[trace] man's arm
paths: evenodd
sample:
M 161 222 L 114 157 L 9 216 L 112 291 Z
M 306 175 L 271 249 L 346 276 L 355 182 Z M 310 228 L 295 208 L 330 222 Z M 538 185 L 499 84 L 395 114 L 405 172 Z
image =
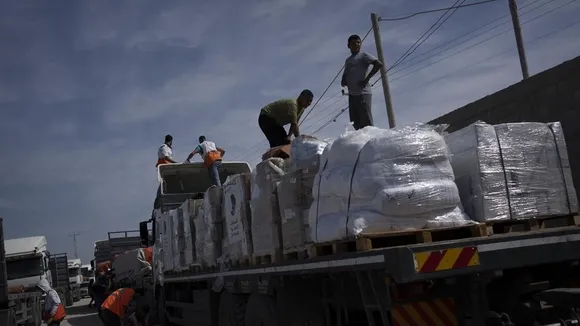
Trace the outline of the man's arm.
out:
M 384 64 L 375 57 L 370 54 L 365 52 L 364 56 L 365 60 L 370 64 L 374 66 L 373 67 L 367 76 L 364 81 L 365 86 L 370 80 L 380 69 L 383 65 Z
M 199 144 L 188 156 L 186 160 L 187 161 L 189 162 L 193 156 L 200 153 L 200 149 Z
M 223 157 L 225 153 L 225 150 L 219 147 L 216 147 L 216 149 L 221 153 L 219 154 Z
M 298 108 L 299 107 L 291 105 L 293 106 L 289 106 L 290 113 L 292 117 L 292 120 L 291 125 L 288 132 L 287 138 L 289 139 L 292 134 L 296 137 L 300 136 L 299 128 L 298 123 Z
M 341 86 L 343 87 L 347 86 L 347 81 L 346 77 L 347 79 L 346 72 L 346 67 L 345 65 L 345 70 L 343 72 L 341 82 Z

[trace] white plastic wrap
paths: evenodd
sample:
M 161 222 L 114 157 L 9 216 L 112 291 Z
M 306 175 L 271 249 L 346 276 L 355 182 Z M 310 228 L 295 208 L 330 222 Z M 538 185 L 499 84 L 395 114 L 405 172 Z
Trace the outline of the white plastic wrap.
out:
M 173 257 L 174 271 L 180 271 L 183 269 L 184 261 L 182 261 L 182 254 L 184 245 L 183 222 L 183 211 L 181 207 L 178 207 L 177 209 L 170 211 L 173 213 L 171 214 L 173 229 L 172 227 L 173 253 Z
M 224 201 L 223 211 L 228 241 L 228 250 L 229 256 L 232 260 L 250 257 L 253 253 L 251 233 L 251 211 L 249 207 L 249 203 L 251 196 L 250 184 L 251 174 L 247 173 L 244 174 L 238 174 L 228 177 L 226 181 L 223 185 Z
M 301 169 L 295 171 L 289 172 L 283 176 L 277 186 L 278 196 L 278 201 L 281 218 L 283 246 L 284 250 L 303 249 L 305 245 L 312 243 L 311 234 L 311 227 L 309 223 L 308 214 L 309 209 L 313 201 L 312 192 L 312 188 L 317 170 Z
M 155 279 L 155 281 L 163 285 L 164 281 L 163 272 L 164 274 L 164 249 L 163 251 L 164 244 L 163 227 L 162 216 L 164 216 L 160 214 L 155 216 L 156 230 L 156 239 L 153 250 L 153 264 Z
M 173 222 L 172 215 L 175 210 L 170 210 L 162 215 L 161 220 L 163 244 L 163 265 L 162 267 L 164 272 L 172 271 L 174 268 L 173 245 Z
M 276 187 L 281 178 L 281 176 L 285 174 L 284 169 L 285 164 L 283 159 L 277 158 L 270 158 L 258 164 L 252 174 L 251 192 L 252 194 L 250 203 L 252 215 L 251 224 L 251 231 L 254 255 L 266 255 L 277 254 L 277 251 L 281 249 L 281 230 L 280 225 L 281 221 L 280 214 L 277 202 Z
M 459 207 L 460 200 L 449 158 L 449 153 L 442 136 L 428 126 L 416 126 L 386 130 L 373 127 L 366 127 L 360 130 L 346 133 L 334 141 L 322 158 L 323 165 L 316 177 L 313 188 L 314 201 L 309 212 L 310 225 L 314 226 L 312 237 L 316 242 L 334 241 L 362 234 L 386 232 L 400 230 L 438 227 L 459 226 L 470 222 Z
M 540 217 L 578 213 L 578 203 L 572 180 L 564 137 L 559 123 L 510 123 L 493 126 L 482 122 L 477 122 L 446 136 L 446 141 L 453 155 L 452 163 L 464 208 L 467 214 L 474 220 L 479 222 Z
M 295 170 L 304 169 L 317 171 L 320 163 L 320 158 L 324 150 L 328 143 L 306 135 L 301 135 L 301 136 L 294 138 L 291 143 L 291 155 L 290 153 L 291 170 Z
M 210 187 L 205 193 L 202 208 L 200 208 L 199 213 L 195 220 L 196 248 L 198 263 L 204 266 L 216 266 L 217 258 L 221 256 L 222 250 L 223 230 L 222 219 L 222 187 Z

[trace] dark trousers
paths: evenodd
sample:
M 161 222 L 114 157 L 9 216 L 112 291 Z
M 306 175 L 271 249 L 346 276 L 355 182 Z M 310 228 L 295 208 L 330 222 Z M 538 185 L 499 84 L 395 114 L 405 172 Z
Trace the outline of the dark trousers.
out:
M 54 320 L 49 324 L 46 326 L 59 326 L 64 319 L 59 319 L 61 320 Z
M 269 142 L 270 148 L 272 148 L 284 145 L 290 144 L 290 141 L 288 139 L 288 134 L 283 126 L 278 125 L 278 123 L 272 118 L 266 115 L 262 114 L 259 116 L 258 123 L 260 128 L 266 137 Z
M 100 310 L 99 317 L 105 326 L 121 326 L 121 318 L 111 311 L 107 309 L 101 308 Z
M 349 116 L 350 120 L 353 124 L 353 127 L 357 130 L 361 129 L 367 126 L 373 126 L 372 107 L 372 94 L 364 94 L 360 95 L 349 95 Z

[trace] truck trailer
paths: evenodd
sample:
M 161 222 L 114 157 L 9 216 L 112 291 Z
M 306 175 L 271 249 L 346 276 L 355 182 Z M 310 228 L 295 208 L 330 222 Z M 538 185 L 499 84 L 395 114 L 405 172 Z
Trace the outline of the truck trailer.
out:
M 328 325 L 577 325 L 580 293 L 580 217 L 572 214 L 543 219 L 539 218 L 502 224 L 474 224 L 456 228 L 424 229 L 315 245 L 312 255 L 300 254 L 267 261 L 251 259 L 243 261 L 223 262 L 214 267 L 167 270 L 160 269 L 166 255 L 154 255 L 155 299 L 150 303 L 156 308 L 161 325 L 244 325 L 249 326 Z M 161 190 L 155 201 L 154 219 L 140 223 L 143 230 L 152 222 L 155 237 L 142 239 L 157 250 L 164 245 L 158 242 L 164 232 L 172 232 L 159 217 L 162 213 L 178 207 L 179 201 L 199 197 L 210 185 L 204 166 L 192 164 L 159 166 Z M 251 171 L 247 164 L 223 162 L 222 177 Z

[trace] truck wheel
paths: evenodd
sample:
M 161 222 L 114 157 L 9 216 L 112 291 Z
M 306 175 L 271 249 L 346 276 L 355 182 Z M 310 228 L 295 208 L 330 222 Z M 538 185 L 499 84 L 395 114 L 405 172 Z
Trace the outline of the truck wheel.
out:
M 236 295 L 226 291 L 223 291 L 220 297 L 220 301 L 218 311 L 219 317 L 218 326 L 245 326 L 245 316 L 246 312 L 247 296 L 241 295 Z
M 245 326 L 278 326 L 279 324 L 277 319 L 276 306 L 274 300 L 270 297 L 266 295 L 258 294 L 252 294 L 248 300 L 246 312 Z
M 74 303 L 73 297 L 71 291 L 66 291 L 65 294 L 65 299 L 66 307 L 72 306 Z

